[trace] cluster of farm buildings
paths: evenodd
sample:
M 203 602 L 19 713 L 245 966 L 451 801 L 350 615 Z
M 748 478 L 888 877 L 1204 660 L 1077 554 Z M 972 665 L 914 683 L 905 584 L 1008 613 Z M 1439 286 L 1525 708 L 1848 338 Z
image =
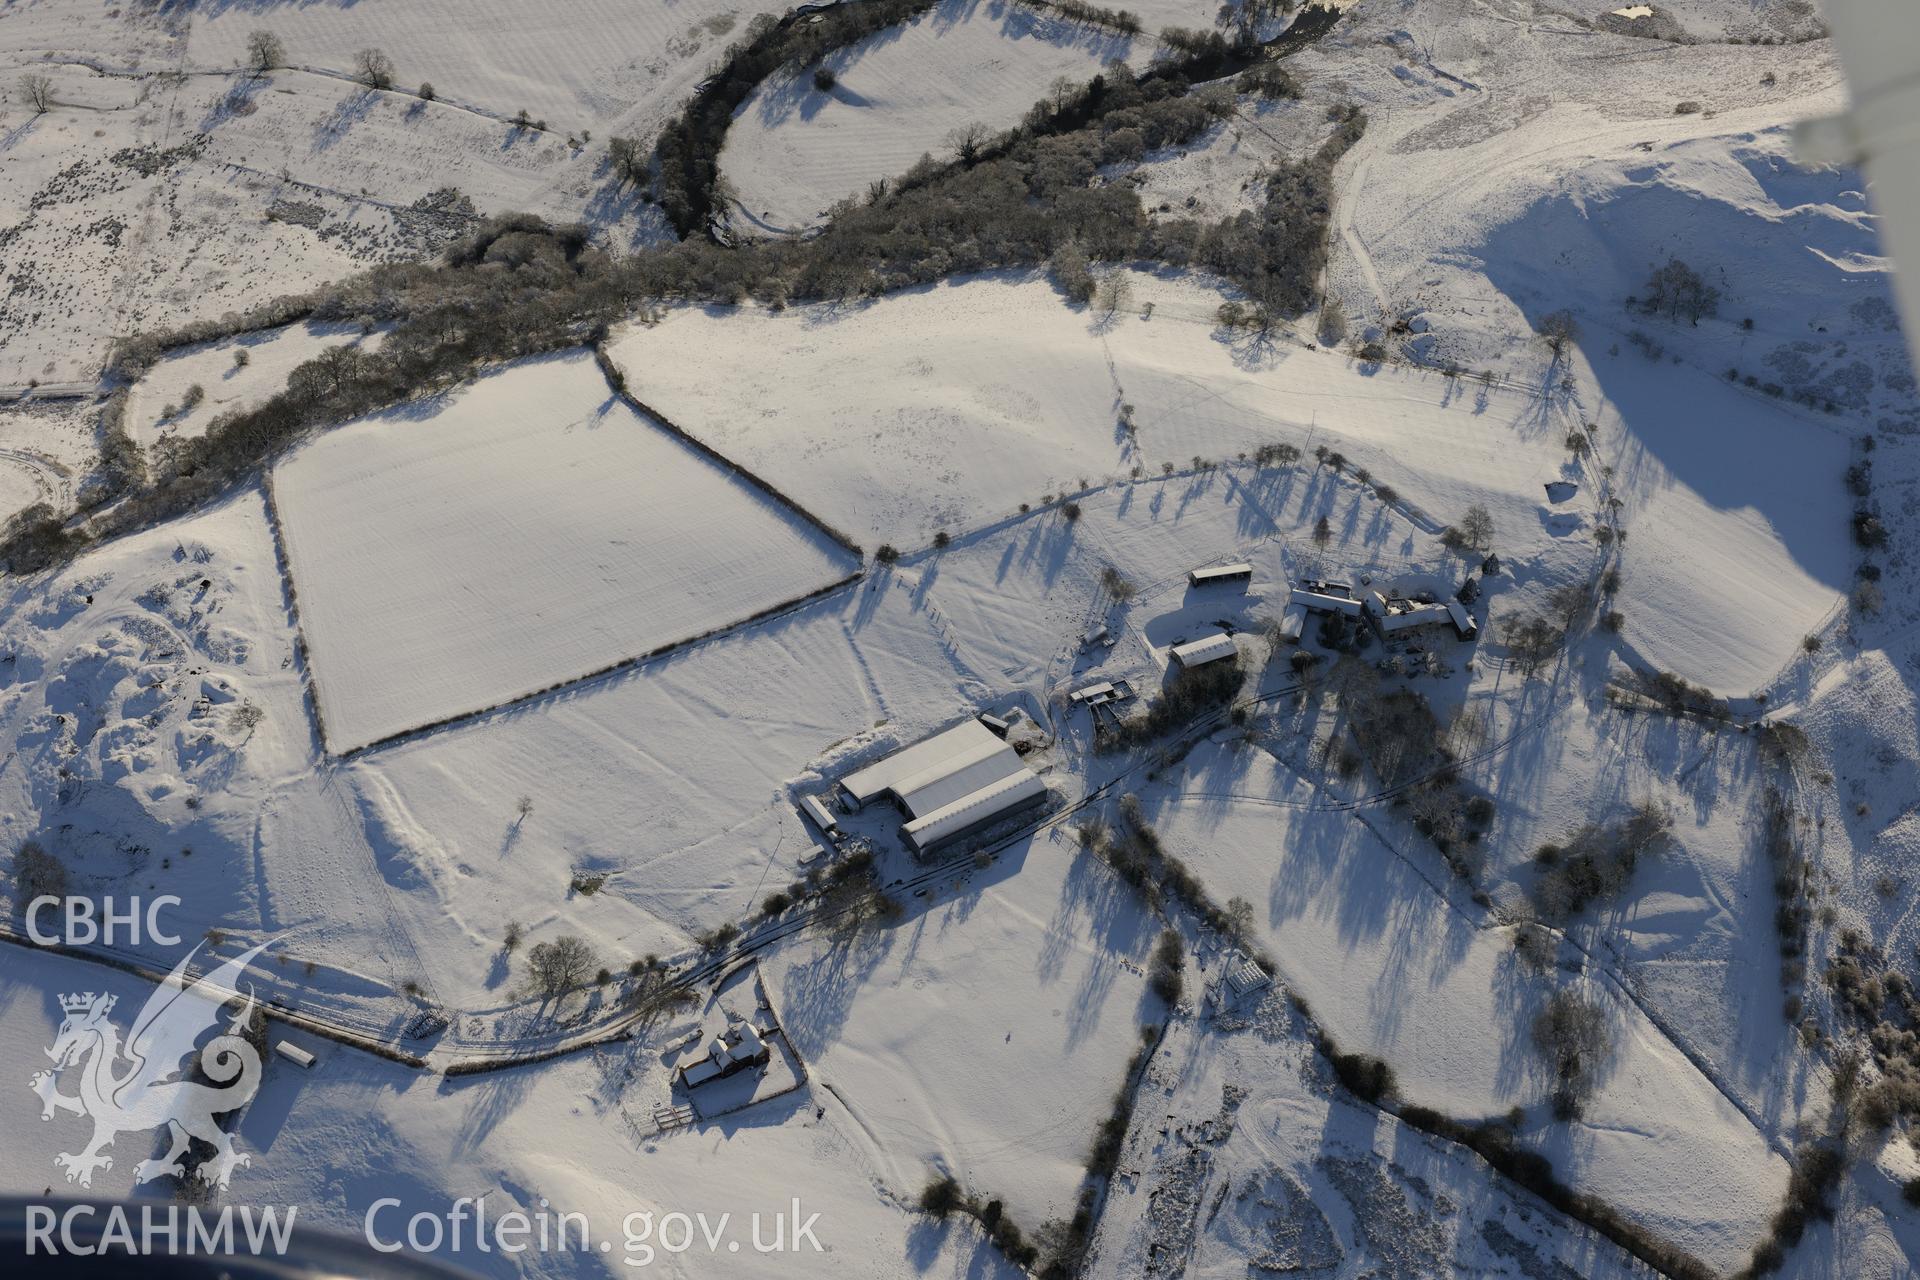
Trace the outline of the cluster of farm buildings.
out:
M 924 854 L 953 843 L 1007 817 L 1044 803 L 1048 793 L 1045 784 L 1004 737 L 1008 724 L 993 716 L 971 719 L 896 752 L 839 780 L 834 792 L 840 811 L 854 814 L 879 800 L 890 801 L 906 819 L 900 830 L 904 841 L 913 851 Z M 829 838 L 839 834 L 839 821 L 832 808 L 817 795 L 804 798 L 802 807 Z
M 1045 802 L 1049 790 L 1008 739 L 1009 723 L 984 713 L 899 750 L 840 779 L 829 796 L 802 796 L 799 807 L 830 841 L 841 839 L 840 815 L 858 813 L 878 801 L 887 801 L 904 817 L 900 838 L 916 854 L 930 853 Z M 1278 634 L 1285 640 L 1299 640 L 1308 614 L 1334 614 L 1373 628 L 1384 640 L 1409 635 L 1428 627 L 1446 626 L 1464 641 L 1475 637 L 1478 625 L 1460 600 L 1418 599 L 1325 579 L 1307 578 L 1290 587 Z M 1169 667 L 1185 671 L 1235 657 L 1238 651 L 1231 633 L 1220 630 L 1172 645 L 1167 651 Z M 1190 587 L 1240 586 L 1252 582 L 1253 566 L 1239 562 L 1192 570 L 1188 576 Z M 1093 683 L 1070 693 L 1071 702 L 1093 709 L 1130 698 L 1133 691 L 1124 679 Z M 1104 625 L 1087 635 L 1085 645 L 1112 644 Z

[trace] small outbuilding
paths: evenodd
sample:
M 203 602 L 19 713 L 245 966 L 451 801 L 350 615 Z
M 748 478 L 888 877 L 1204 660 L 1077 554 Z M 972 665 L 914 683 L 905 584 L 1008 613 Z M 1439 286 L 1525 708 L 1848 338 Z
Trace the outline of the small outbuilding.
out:
M 309 1051 L 284 1040 L 278 1040 L 273 1047 L 277 1055 L 304 1069 L 311 1069 L 316 1061 L 315 1055 Z
M 1237 648 L 1231 636 L 1222 631 L 1187 643 L 1173 646 L 1170 652 L 1172 661 L 1184 670 L 1188 670 L 1237 655 Z
M 1109 681 L 1101 681 L 1070 692 L 1069 696 L 1071 701 L 1091 706 L 1097 706 L 1115 699 L 1117 695 L 1115 685 Z
M 1227 967 L 1225 978 L 1228 989 L 1237 999 L 1270 986 L 1272 979 L 1256 961 L 1243 955 L 1236 958 L 1235 962 Z
M 1196 587 L 1228 583 L 1241 584 L 1250 583 L 1253 571 L 1251 564 L 1242 561 L 1228 564 L 1192 570 L 1189 574 L 1189 586 Z
M 1459 638 L 1466 640 L 1473 639 L 1477 634 L 1477 623 L 1467 609 L 1457 600 L 1452 600 L 1447 603 L 1447 612 Z
M 800 810 L 818 827 L 822 834 L 831 839 L 837 839 L 840 833 L 838 820 L 829 808 L 818 796 L 808 795 L 800 799 Z

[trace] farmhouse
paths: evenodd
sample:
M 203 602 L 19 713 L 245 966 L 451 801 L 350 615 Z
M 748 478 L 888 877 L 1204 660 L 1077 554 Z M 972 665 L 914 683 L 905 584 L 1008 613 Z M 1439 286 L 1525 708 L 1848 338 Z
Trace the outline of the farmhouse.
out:
M 1233 638 L 1222 631 L 1193 641 L 1173 646 L 1170 652 L 1173 663 L 1186 670 L 1235 656 L 1237 651 Z
M 1368 592 L 1366 607 L 1368 615 L 1382 634 L 1387 635 L 1452 621 L 1448 612 L 1443 605 L 1385 596 L 1379 591 Z
M 1195 587 L 1225 583 L 1246 583 L 1252 581 L 1252 565 L 1243 561 L 1229 564 L 1192 570 L 1188 575 L 1190 586 Z
M 770 1050 L 761 1034 L 749 1023 L 737 1021 L 730 1024 L 725 1031 L 709 1040 L 702 1051 L 683 1058 L 677 1068 L 681 1084 L 690 1088 L 751 1068 L 763 1066 L 770 1060 Z
M 856 812 L 883 795 L 891 799 L 908 819 L 901 832 L 911 847 L 922 853 L 962 837 L 1046 798 L 1043 780 L 1026 767 L 1012 747 L 976 720 L 968 720 L 839 780 L 842 806 Z
M 1441 603 L 1388 596 L 1374 590 L 1367 595 L 1366 606 L 1368 617 L 1384 637 L 1436 625 L 1451 625 L 1460 639 L 1470 639 L 1477 634 L 1477 625 L 1466 609 L 1456 599 Z

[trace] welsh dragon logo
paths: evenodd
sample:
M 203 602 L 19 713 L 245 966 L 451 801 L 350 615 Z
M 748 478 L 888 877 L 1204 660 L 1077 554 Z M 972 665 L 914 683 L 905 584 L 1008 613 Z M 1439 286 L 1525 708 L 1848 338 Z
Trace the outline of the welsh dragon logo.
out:
M 65 1112 L 93 1119 L 92 1139 L 81 1153 L 60 1153 L 54 1160 L 68 1182 L 90 1188 L 95 1170 L 111 1170 L 114 1160 L 103 1152 L 121 1134 L 168 1128 L 172 1145 L 162 1158 L 141 1160 L 135 1171 L 136 1183 L 168 1175 L 183 1177 L 191 1139 L 206 1143 L 216 1150 L 196 1171 L 201 1180 L 225 1188 L 234 1168 L 251 1163 L 215 1119 L 246 1104 L 257 1091 L 262 1073 L 259 1054 L 241 1035 L 255 1007 L 251 992 L 225 1029 L 195 1054 L 201 1072 L 212 1084 L 183 1078 L 191 1068 L 183 1062 L 203 1034 L 219 1023 L 223 1006 L 233 999 L 246 966 L 268 944 L 262 943 L 195 981 L 185 975 L 198 946 L 184 958 L 142 1007 L 124 1044 L 109 1017 L 117 997 L 92 992 L 63 995 L 59 1001 L 65 1016 L 52 1047 L 45 1051 L 55 1066 L 33 1074 L 29 1083 L 43 1102 L 43 1122 Z M 58 1090 L 59 1075 L 76 1066 L 79 1073 L 79 1094 L 67 1095 Z

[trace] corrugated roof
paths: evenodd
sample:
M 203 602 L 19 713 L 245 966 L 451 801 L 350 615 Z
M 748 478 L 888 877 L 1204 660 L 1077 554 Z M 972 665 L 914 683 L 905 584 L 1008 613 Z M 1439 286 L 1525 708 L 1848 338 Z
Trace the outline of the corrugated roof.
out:
M 989 731 L 990 743 L 971 747 L 920 773 L 897 782 L 893 789 L 914 818 L 922 817 L 995 783 L 1024 768 L 1019 756 L 1010 746 Z
M 830 833 L 838 829 L 837 819 L 818 796 L 808 795 L 802 797 L 801 803 L 803 808 L 822 830 Z
M 999 749 L 1005 745 L 986 727 L 971 719 L 896 752 L 870 766 L 848 775 L 840 780 L 840 785 L 862 805 L 889 789 L 897 789 L 898 783 L 934 768 L 953 757 L 986 742 Z
M 1231 656 L 1238 652 L 1231 637 L 1222 632 L 1173 647 L 1171 651 L 1173 658 L 1185 667 L 1191 667 Z
M 1045 784 L 1039 776 L 1022 766 L 1019 772 L 961 798 L 954 802 L 905 824 L 903 834 L 917 848 L 924 848 L 1012 809 L 1045 793 Z
M 1291 590 L 1291 602 L 1312 610 L 1327 612 L 1337 612 L 1351 616 L 1358 616 L 1362 611 L 1361 601 L 1314 592 L 1296 587 Z

